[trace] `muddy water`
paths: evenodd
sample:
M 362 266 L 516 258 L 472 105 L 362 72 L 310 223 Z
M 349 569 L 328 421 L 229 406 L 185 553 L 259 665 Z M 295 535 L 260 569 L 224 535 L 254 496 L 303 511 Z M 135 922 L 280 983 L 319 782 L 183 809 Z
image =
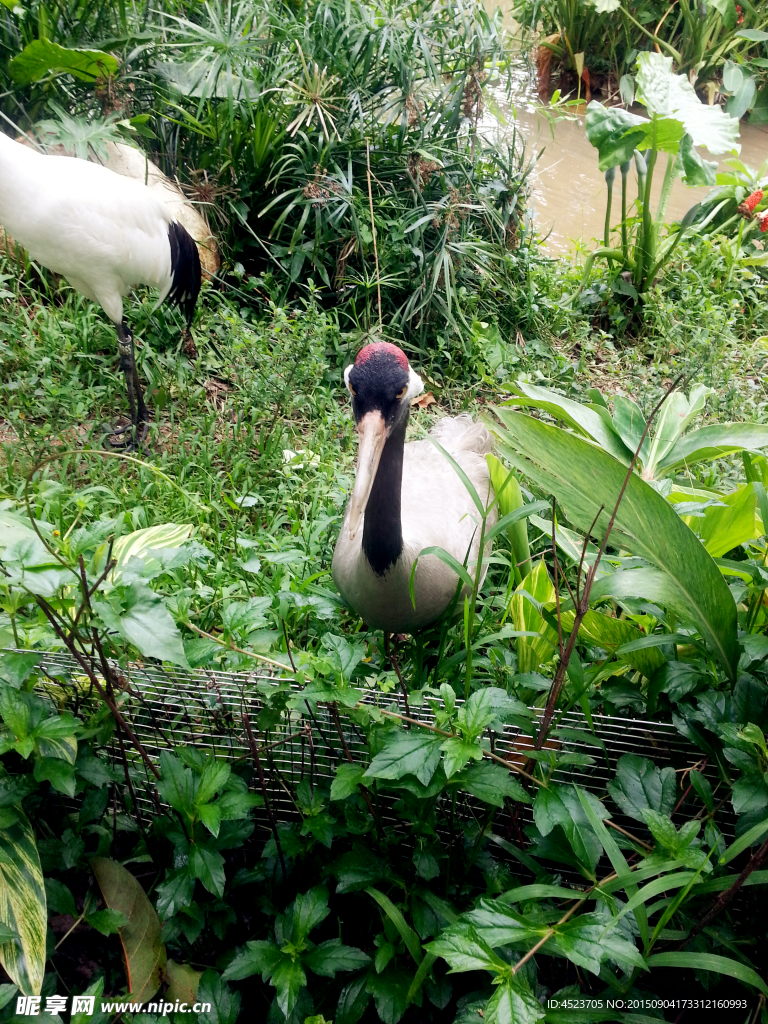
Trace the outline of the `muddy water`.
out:
M 484 117 L 483 131 L 510 138 L 516 125 L 526 139 L 526 157 L 543 151 L 537 159 L 531 179 L 533 186 L 532 206 L 535 223 L 542 236 L 547 235 L 546 246 L 551 253 L 567 253 L 579 239 L 587 242 L 603 236 L 606 194 L 605 178 L 597 169 L 597 152 L 586 139 L 583 115 L 575 120 L 562 120 L 553 126 L 535 111 L 535 87 L 522 68 L 511 106 L 499 92 L 494 98 L 499 121 L 488 114 Z M 768 159 L 768 126 L 757 127 L 742 122 L 740 135 L 741 149 L 739 159 L 756 170 Z M 709 194 L 710 188 L 688 188 L 676 178 L 667 210 L 667 221 L 679 220 L 691 206 Z M 657 164 L 652 190 L 655 210 L 661 190 L 666 160 L 662 157 Z M 612 224 L 620 222 L 621 178 L 617 172 L 613 195 Z M 634 166 L 629 173 L 628 204 L 637 196 Z M 719 158 L 721 170 L 728 170 L 725 162 L 732 154 Z M 701 156 L 713 159 L 704 149 Z

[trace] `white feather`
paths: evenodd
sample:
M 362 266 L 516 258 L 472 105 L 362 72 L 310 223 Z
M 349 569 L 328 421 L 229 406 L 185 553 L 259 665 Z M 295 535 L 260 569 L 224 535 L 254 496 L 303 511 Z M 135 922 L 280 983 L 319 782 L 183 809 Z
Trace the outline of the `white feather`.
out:
M 409 594 L 409 581 L 413 563 L 423 549 L 434 546 L 443 548 L 463 564 L 469 548 L 469 572 L 474 577 L 479 548 L 480 518 L 470 495 L 450 462 L 427 440 L 406 443 L 404 450 L 401 516 L 404 547 L 402 555 L 391 569 L 380 576 L 373 571 L 362 550 L 362 528 L 351 540 L 347 526 L 348 509 L 333 558 L 333 575 L 340 592 L 370 627 L 393 632 L 411 632 L 432 622 L 444 612 L 453 598 L 458 581 L 456 574 L 433 554 L 419 559 L 414 580 L 415 609 Z M 485 427 L 465 415 L 440 420 L 431 433 L 464 470 L 486 506 L 495 499 L 484 454 L 492 450 L 492 439 Z M 487 519 L 488 529 L 496 522 L 495 508 Z
M 97 164 L 73 158 L 43 155 L 14 141 L 0 131 L 0 225 L 27 250 L 32 258 L 54 272 L 62 275 L 88 298 L 99 303 L 115 324 L 122 322 L 122 298 L 137 284 L 159 288 L 161 302 L 172 286 L 171 257 L 168 229 L 173 219 L 166 206 L 142 183 L 117 174 Z

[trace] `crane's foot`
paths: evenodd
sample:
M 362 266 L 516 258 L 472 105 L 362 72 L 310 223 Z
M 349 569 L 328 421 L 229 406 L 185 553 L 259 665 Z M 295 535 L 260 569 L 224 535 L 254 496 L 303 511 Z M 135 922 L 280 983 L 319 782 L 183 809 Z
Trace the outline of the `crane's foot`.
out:
M 111 449 L 127 452 L 139 451 L 145 444 L 149 428 L 149 421 L 143 420 L 137 424 L 129 423 L 113 430 L 107 435 L 107 441 Z

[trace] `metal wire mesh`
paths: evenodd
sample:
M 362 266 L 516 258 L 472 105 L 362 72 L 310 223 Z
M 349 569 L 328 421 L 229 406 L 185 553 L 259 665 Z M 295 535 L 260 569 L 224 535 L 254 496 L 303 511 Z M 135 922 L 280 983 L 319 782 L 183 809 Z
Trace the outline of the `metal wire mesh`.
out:
M 288 684 L 296 694 L 301 690 L 290 677 L 264 671 L 230 672 L 217 669 L 189 671 L 134 665 L 120 673 L 126 684 L 121 696 L 121 711 L 153 763 L 159 764 L 161 751 L 188 744 L 234 761 L 250 759 L 251 753 L 243 722 L 244 713 L 256 729 L 266 696 L 279 683 Z M 259 752 L 264 764 L 268 797 L 277 822 L 295 821 L 299 816 L 293 796 L 303 778 L 331 781 L 338 763 L 367 761 L 366 740 L 346 710 L 320 705 L 286 713 L 266 733 L 259 733 Z M 671 765 L 680 773 L 701 765 L 701 755 L 671 724 L 593 714 L 593 734 L 582 712 L 572 711 L 562 716 L 557 724 L 572 734 L 559 740 L 561 753 L 589 754 L 594 760 L 590 765 L 558 765 L 553 777 L 559 782 L 571 781 L 601 797 L 623 753 L 647 755 L 660 767 Z M 40 667 L 46 675 L 40 686 L 52 699 L 92 711 L 98 700 L 77 660 L 67 653 L 43 653 Z M 126 754 L 134 773 L 144 781 L 136 797 L 142 813 L 153 814 L 158 805 L 153 776 L 135 749 L 126 743 Z M 493 738 L 494 753 L 521 766 L 531 740 L 509 724 Z M 362 701 L 406 713 L 403 695 L 369 692 Z M 482 818 L 488 807 L 467 794 L 461 794 L 455 811 L 462 817 Z M 434 715 L 429 707 L 409 708 L 410 716 L 434 725 Z M 381 811 L 384 823 L 397 827 L 398 819 L 385 795 Z M 642 825 L 611 810 L 615 823 L 644 834 Z M 720 823 L 726 839 L 733 834 L 733 818 Z M 530 807 L 523 808 L 521 826 L 532 820 Z M 713 769 L 703 769 L 716 782 Z

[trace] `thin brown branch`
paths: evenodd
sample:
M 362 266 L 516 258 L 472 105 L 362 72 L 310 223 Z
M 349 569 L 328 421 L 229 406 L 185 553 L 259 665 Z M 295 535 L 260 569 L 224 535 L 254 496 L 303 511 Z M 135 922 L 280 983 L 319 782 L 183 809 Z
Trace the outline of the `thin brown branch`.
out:
M 286 649 L 291 665 L 293 673 L 296 673 L 296 667 L 293 658 L 287 631 L 287 627 L 284 619 L 282 619 L 282 624 L 285 641 L 286 645 Z
M 215 636 L 204 631 L 190 622 L 182 620 L 182 625 L 189 629 L 229 650 L 268 664 L 287 672 L 292 671 L 288 667 L 281 663 L 262 655 L 242 649 Z
M 269 819 L 284 878 L 288 877 L 283 853 L 276 822 L 267 791 L 266 781 L 260 759 L 258 747 L 255 740 L 248 715 L 243 710 L 242 720 L 253 759 L 256 767 L 266 811 Z
M 750 859 L 736 880 L 729 889 L 722 893 L 700 920 L 692 929 L 687 937 L 676 949 L 682 949 L 700 934 L 702 930 L 716 918 L 739 891 L 752 873 L 760 867 L 768 854 L 768 838 Z
M 160 778 L 159 772 L 136 735 L 123 717 L 117 706 L 102 686 L 87 658 L 79 653 L 74 644 L 74 640 L 61 630 L 47 603 L 44 599 L 37 597 L 37 603 L 52 625 L 57 635 L 62 640 L 88 677 L 91 684 L 97 691 L 102 699 L 107 705 L 114 718 L 136 749 L 156 779 Z
M 545 743 L 560 693 L 563 685 L 568 664 L 573 651 L 581 624 L 589 608 L 589 597 L 601 559 L 605 551 L 621 504 L 652 422 L 659 410 L 682 378 L 682 373 L 670 385 L 651 413 L 626 473 L 595 559 L 586 576 L 583 591 L 580 596 L 573 625 L 564 656 L 560 658 L 554 679 L 548 697 L 534 749 L 539 751 Z M 602 506 L 592 524 L 596 523 L 602 510 Z

